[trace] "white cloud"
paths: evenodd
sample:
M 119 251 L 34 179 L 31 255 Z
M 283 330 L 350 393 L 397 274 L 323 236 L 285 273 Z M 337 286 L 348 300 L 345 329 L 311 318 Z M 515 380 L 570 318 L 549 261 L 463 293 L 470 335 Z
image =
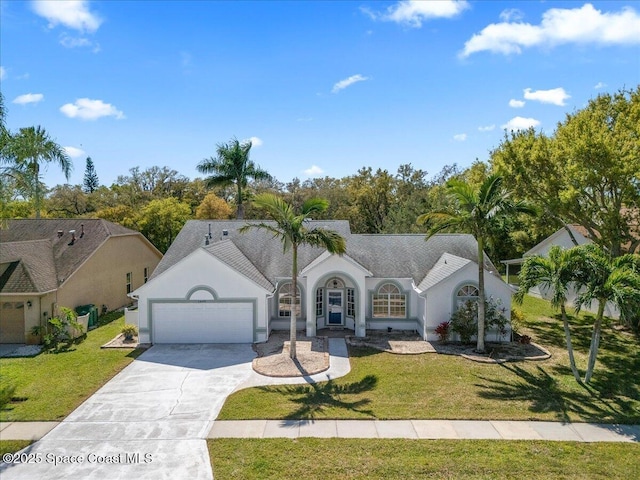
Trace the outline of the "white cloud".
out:
M 86 152 L 83 150 L 75 147 L 69 146 L 62 147 L 70 158 L 80 158 L 86 155 Z
M 522 20 L 524 18 L 524 14 L 521 10 L 513 8 L 514 9 L 507 9 L 501 12 L 499 17 L 503 22 L 518 21 Z
M 97 15 L 89 11 L 88 5 L 88 1 L 82 0 L 53 1 L 47 0 L 34 0 L 32 4 L 33 11 L 38 15 L 45 18 L 49 21 L 49 27 L 52 28 L 60 24 L 72 29 L 84 32 L 96 32 L 103 20 Z
M 520 108 L 524 107 L 526 102 L 520 100 L 512 99 L 509 102 L 509 106 L 513 108 Z
M 84 47 L 93 48 L 93 52 L 95 53 L 99 52 L 101 48 L 99 44 L 93 42 L 85 37 L 74 37 L 70 36 L 65 33 L 61 35 L 60 40 L 60 44 L 67 48 L 73 48 Z
M 523 48 L 538 46 L 552 47 L 557 45 L 571 43 L 605 45 L 627 45 L 640 44 L 640 15 L 632 8 L 626 7 L 618 12 L 601 12 L 588 3 L 579 8 L 569 9 L 553 8 L 544 12 L 540 25 L 534 25 L 527 23 L 506 21 L 489 25 L 465 43 L 461 56 L 466 57 L 474 53 L 484 51 L 506 54 L 520 54 Z
M 509 131 L 525 130 L 531 127 L 536 127 L 540 125 L 540 121 L 533 118 L 527 118 L 516 116 L 500 127 Z
M 598 82 L 594 87 L 594 89 L 601 89 L 607 86 L 606 84 L 602 82 Z
M 370 79 L 359 74 L 357 74 L 349 77 L 338 82 L 334 85 L 332 89 L 332 93 L 336 93 L 341 90 L 346 88 L 355 83 L 368 80 Z
M 263 145 L 263 140 L 258 137 L 253 136 L 248 139 L 252 143 L 252 147 L 258 147 L 262 145 Z
M 558 88 L 547 90 L 542 90 L 532 91 L 529 87 L 524 90 L 524 98 L 528 100 L 538 101 L 542 103 L 546 103 L 561 106 L 565 106 L 565 100 L 569 99 L 570 97 L 563 88 Z
M 360 9 L 374 20 L 390 21 L 416 28 L 421 28 L 422 22 L 436 18 L 451 18 L 460 14 L 469 7 L 467 0 L 448 0 L 432 1 L 410 0 L 403 0 L 387 8 L 386 12 L 382 13 L 373 12 L 367 9 Z
M 495 124 L 490 124 L 492 125 L 482 126 L 478 127 L 478 130 L 482 132 L 484 132 L 493 131 L 495 128 Z
M 125 118 L 124 114 L 113 105 L 105 103 L 101 100 L 94 100 L 86 98 L 79 98 L 74 104 L 69 103 L 60 107 L 60 111 L 65 115 L 71 118 L 79 118 L 83 120 L 95 120 L 102 117 L 112 116 L 117 119 L 121 119 Z
M 465 133 L 460 133 L 462 134 L 457 134 L 453 136 L 453 139 L 456 141 L 464 142 L 467 138 L 467 134 Z
M 34 103 L 38 103 L 44 99 L 44 94 L 38 94 L 28 93 L 26 94 L 20 95 L 13 100 L 12 103 L 17 104 L 24 105 Z
M 313 165 L 309 168 L 304 170 L 303 173 L 308 177 L 316 177 L 322 175 L 324 172 L 321 168 L 315 165 Z

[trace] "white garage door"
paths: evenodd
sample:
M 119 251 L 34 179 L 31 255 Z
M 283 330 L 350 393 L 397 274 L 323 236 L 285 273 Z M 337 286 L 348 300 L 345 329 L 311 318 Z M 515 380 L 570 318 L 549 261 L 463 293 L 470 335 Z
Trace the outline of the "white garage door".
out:
M 253 303 L 216 303 L 190 302 L 184 303 L 153 304 L 152 331 L 152 343 L 253 343 Z

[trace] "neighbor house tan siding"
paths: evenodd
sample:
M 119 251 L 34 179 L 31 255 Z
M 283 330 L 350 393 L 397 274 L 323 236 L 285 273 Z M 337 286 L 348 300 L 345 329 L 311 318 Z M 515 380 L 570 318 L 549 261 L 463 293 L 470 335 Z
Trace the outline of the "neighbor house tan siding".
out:
M 132 274 L 132 291 L 144 284 L 144 268 L 148 268 L 149 276 L 161 259 L 161 254 L 147 243 L 141 235 L 112 236 L 58 289 L 57 302 L 58 306 L 63 306 L 75 309 L 79 305 L 94 304 L 100 310 L 104 304 L 109 311 L 129 305 L 134 301 L 127 296 L 126 283 L 127 272 Z

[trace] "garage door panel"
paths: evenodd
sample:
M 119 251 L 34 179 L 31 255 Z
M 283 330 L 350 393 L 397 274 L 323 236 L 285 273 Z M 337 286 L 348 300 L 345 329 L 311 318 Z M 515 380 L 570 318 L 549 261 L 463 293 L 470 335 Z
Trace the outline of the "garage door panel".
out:
M 153 337 L 153 343 L 253 343 L 253 303 L 197 302 L 186 302 L 184 303 L 168 303 L 154 304 L 152 321 Z

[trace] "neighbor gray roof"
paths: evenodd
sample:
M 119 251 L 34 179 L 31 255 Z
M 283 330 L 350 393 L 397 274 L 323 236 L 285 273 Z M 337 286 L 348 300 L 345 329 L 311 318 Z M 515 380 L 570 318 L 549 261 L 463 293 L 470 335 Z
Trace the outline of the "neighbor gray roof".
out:
M 116 224 L 100 219 L 22 219 L 7 221 L 6 228 L 0 229 L 0 262 L 2 274 L 2 283 L 0 289 L 1 293 L 40 293 L 56 289 L 91 256 L 104 241 L 111 236 L 130 235 L 139 235 L 139 233 Z M 75 230 L 76 241 L 70 246 L 72 237 L 71 230 Z M 63 234 L 58 236 L 59 230 Z
M 218 258 L 266 288 L 273 289 L 280 278 L 291 278 L 292 258 L 290 254 L 283 254 L 283 247 L 280 241 L 264 230 L 252 228 L 244 234 L 239 234 L 238 229 L 245 225 L 257 221 L 233 220 L 192 220 L 187 222 L 153 273 L 152 278 L 156 277 L 197 249 L 203 247 Z M 346 254 L 372 273 L 377 278 L 412 278 L 416 285 L 420 284 L 444 253 L 477 262 L 477 243 L 471 234 L 438 234 L 426 240 L 424 234 L 388 234 L 368 235 L 351 233 L 348 220 L 313 220 L 308 223 L 308 228 L 325 228 L 336 231 L 345 238 L 347 247 Z M 301 271 L 325 251 L 320 248 L 301 246 L 298 253 L 298 267 Z M 490 271 L 497 271 L 488 258 L 484 266 Z M 206 246 L 207 239 L 211 245 Z

